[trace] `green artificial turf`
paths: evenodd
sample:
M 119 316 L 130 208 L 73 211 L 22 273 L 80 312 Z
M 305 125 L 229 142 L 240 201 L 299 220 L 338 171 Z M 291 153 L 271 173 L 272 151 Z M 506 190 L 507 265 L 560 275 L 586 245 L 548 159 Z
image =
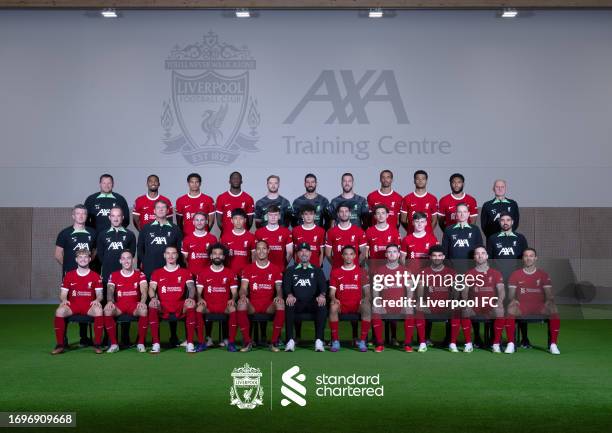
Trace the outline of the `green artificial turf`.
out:
M 134 348 L 114 354 L 95 355 L 91 348 L 72 350 L 60 356 L 50 356 L 54 343 L 51 306 L 14 306 L 0 306 L 0 411 L 68 411 L 77 413 L 77 428 L 82 431 L 119 432 L 145 431 L 156 432 L 247 432 L 425 431 L 438 432 L 610 432 L 612 420 L 612 322 L 608 320 L 562 321 L 559 345 L 562 356 L 553 356 L 545 351 L 546 330 L 544 325 L 530 325 L 530 338 L 537 347 L 510 355 L 496 355 L 484 350 L 455 354 L 433 347 L 426 353 L 407 353 L 390 347 L 382 353 L 360 353 L 346 346 L 338 353 L 315 353 L 310 346 L 297 349 L 294 353 L 272 353 L 264 348 L 248 353 L 230 353 L 218 348 L 190 356 L 181 349 L 167 349 L 157 356 L 137 353 Z M 314 395 L 315 377 L 322 374 L 352 375 L 380 375 L 385 397 L 322 398 Z M 263 371 L 264 405 L 253 410 L 241 410 L 229 405 L 232 369 L 247 363 Z M 281 374 L 296 364 L 306 376 L 306 406 L 281 406 Z M 77 326 L 72 324 L 69 332 L 71 343 L 77 340 Z M 341 324 L 341 338 L 350 339 L 350 328 Z M 444 327 L 438 323 L 434 328 L 434 337 L 440 339 Z M 312 336 L 312 325 L 304 324 L 304 336 Z M 167 324 L 162 324 L 162 339 L 167 337 Z

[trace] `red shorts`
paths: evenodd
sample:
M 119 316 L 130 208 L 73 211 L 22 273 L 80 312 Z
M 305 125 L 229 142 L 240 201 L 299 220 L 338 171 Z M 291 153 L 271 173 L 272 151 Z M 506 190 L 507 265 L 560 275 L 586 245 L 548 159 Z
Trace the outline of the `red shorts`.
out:
M 206 301 L 206 308 L 208 313 L 218 314 L 221 313 L 225 313 L 227 306 L 227 301 L 223 301 L 219 302 L 218 300 L 213 301 L 215 302 L 210 301 Z
M 88 315 L 88 311 L 90 310 L 91 306 L 89 301 L 85 302 L 87 303 L 82 302 L 76 303 L 78 302 L 71 302 L 69 306 L 70 310 L 72 311 L 73 315 Z
M 116 308 L 121 311 L 121 314 L 126 314 L 133 315 L 137 307 L 138 303 L 139 302 L 129 301 L 120 301 L 114 305 Z
M 272 297 L 272 299 L 261 298 L 263 299 L 251 299 L 249 300 L 255 311 L 254 312 L 258 314 L 266 313 L 266 311 L 274 301 Z
M 522 316 L 529 315 L 541 315 L 545 314 L 545 304 L 540 302 L 535 303 L 531 302 L 532 303 L 526 303 L 522 302 L 518 305 Z
M 160 310 L 162 319 L 169 319 L 170 314 L 174 314 L 177 319 L 181 319 L 185 317 L 185 313 L 183 312 L 184 302 L 185 301 L 181 300 L 177 302 L 172 302 L 160 303 Z
M 343 314 L 348 314 L 359 313 L 360 311 L 360 307 L 361 299 L 338 299 L 340 302 L 340 313 Z

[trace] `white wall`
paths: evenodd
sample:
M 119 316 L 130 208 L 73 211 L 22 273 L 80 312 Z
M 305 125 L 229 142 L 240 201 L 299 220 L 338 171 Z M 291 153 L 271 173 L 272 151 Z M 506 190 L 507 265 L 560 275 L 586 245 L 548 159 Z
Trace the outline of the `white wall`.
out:
M 116 177 L 116 189 L 131 201 L 145 190 L 145 176 L 153 171 L 162 177 L 161 192 L 174 198 L 185 191 L 184 177 L 191 171 L 199 171 L 205 179 L 205 190 L 215 196 L 226 188 L 229 171 L 243 171 L 246 189 L 258 198 L 264 194 L 266 176 L 272 172 L 281 175 L 283 194 L 291 199 L 302 192 L 303 174 L 312 170 L 320 177 L 320 191 L 331 197 L 339 192 L 339 175 L 346 170 L 356 173 L 356 190 L 364 195 L 377 186 L 378 171 L 387 167 L 396 172 L 396 189 L 404 194 L 412 189 L 412 172 L 420 167 L 430 171 L 431 191 L 440 196 L 448 191 L 448 175 L 459 170 L 467 177 L 466 190 L 482 201 L 488 198 L 494 177 L 508 178 L 510 194 L 524 206 L 609 206 L 612 158 L 612 11 L 536 11 L 532 16 L 504 21 L 489 11 L 405 11 L 392 18 L 375 20 L 360 17 L 356 11 L 262 11 L 257 19 L 241 20 L 225 17 L 221 11 L 125 11 L 119 20 L 100 19 L 82 11 L 0 11 L 0 206 L 70 206 L 97 189 L 97 175 L 108 170 Z M 256 129 L 258 153 L 237 152 L 233 163 L 222 165 L 192 165 L 179 152 L 166 155 L 161 117 L 164 101 L 172 102 L 171 70 L 163 64 L 176 44 L 181 47 L 201 41 L 210 30 L 217 34 L 220 42 L 247 47 L 256 64 L 249 72 L 248 96 L 257 100 L 260 122 Z M 329 69 L 343 98 L 347 92 L 339 71 L 346 70 L 357 80 L 369 70 L 376 71 L 355 100 L 360 101 L 384 69 L 391 72 L 399 91 L 382 87 L 379 94 L 389 93 L 404 107 L 409 123 L 399 123 L 390 103 L 373 101 L 364 106 L 369 123 L 324 124 L 333 111 L 331 102 L 310 102 L 292 124 L 283 123 L 323 71 Z M 299 155 L 288 153 L 285 136 L 295 136 L 296 140 L 333 139 L 368 142 L 367 153 Z M 443 154 L 383 154 L 376 144 L 384 135 L 405 141 L 417 140 L 444 141 Z M 219 110 L 220 105 L 197 102 L 180 106 L 198 146 L 205 141 L 200 125 L 205 109 Z M 246 119 L 238 123 L 239 104 L 229 104 L 219 144 L 231 136 L 235 125 L 248 137 L 251 130 Z M 174 124 L 167 132 L 174 138 L 183 134 L 172 106 Z M 237 75 L 244 70 L 216 70 L 222 75 Z M 198 75 L 205 70 L 180 70 L 181 75 Z M 317 94 L 333 92 L 331 87 L 323 87 Z

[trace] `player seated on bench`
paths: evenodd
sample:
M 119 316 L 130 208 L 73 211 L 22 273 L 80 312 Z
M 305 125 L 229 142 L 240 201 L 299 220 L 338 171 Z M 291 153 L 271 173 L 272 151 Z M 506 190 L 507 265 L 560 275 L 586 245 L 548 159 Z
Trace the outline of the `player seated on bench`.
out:
M 324 352 L 324 346 L 323 342 L 325 322 L 327 317 L 326 299 L 327 289 L 327 283 L 323 272 L 320 267 L 313 265 L 310 261 L 312 252 L 310 244 L 302 241 L 297 248 L 297 255 L 298 263 L 288 268 L 285 272 L 283 279 L 283 290 L 286 297 L 285 303 L 286 315 L 286 335 L 287 343 L 284 351 L 291 352 L 295 351 L 294 328 L 296 314 L 309 314 L 313 316 L 315 324 L 315 351 Z
M 381 305 L 383 301 L 399 302 L 403 299 L 412 299 L 416 296 L 412 280 L 408 279 L 399 284 L 383 285 L 380 291 L 373 287 L 372 323 L 376 344 L 375 352 L 379 353 L 384 350 L 384 343 L 382 335 L 383 329 L 383 319 L 385 314 L 398 315 L 403 315 L 405 335 L 404 348 L 405 352 L 412 352 L 411 343 L 415 325 L 416 325 L 419 342 L 419 352 L 427 352 L 427 345 L 425 339 L 425 321 L 422 314 L 415 319 L 414 308 L 409 307 Z M 399 245 L 392 243 L 386 246 L 385 255 L 386 261 L 374 267 L 371 275 L 375 278 L 383 281 L 387 275 L 394 276 L 399 272 L 402 276 L 409 275 L 408 267 L 400 264 L 400 249 Z M 376 303 L 374 297 L 380 297 Z
M 493 321 L 494 331 L 492 349 L 493 353 L 501 353 L 501 341 L 502 333 L 506 323 L 504 315 L 504 310 L 505 288 L 502 274 L 497 270 L 490 267 L 488 261 L 488 254 L 485 246 L 477 246 L 474 251 L 474 255 L 475 267 L 467 271 L 466 275 L 472 275 L 474 284 L 469 286 L 466 292 L 468 299 L 476 301 L 478 306 L 473 308 L 465 308 L 464 315 L 468 318 L 487 318 Z M 509 345 L 514 343 L 514 335 L 507 332 L 507 336 Z
M 60 303 L 55 313 L 54 325 L 56 340 L 56 347 L 50 354 L 55 355 L 65 352 L 64 344 L 66 325 L 66 318 L 75 315 L 85 315 L 93 318 L 94 324 L 94 349 L 97 354 L 103 353 L 100 347 L 104 327 L 103 312 L 101 303 L 103 295 L 102 281 L 100 275 L 90 269 L 91 253 L 86 249 L 78 249 L 75 254 L 75 259 L 78 265 L 77 269 L 67 272 L 63 280 L 60 292 Z
M 356 251 L 352 245 L 345 245 L 341 251 L 343 263 L 340 267 L 332 269 L 330 276 L 329 294 L 330 300 L 329 322 L 332 338 L 331 352 L 337 352 L 340 348 L 338 330 L 339 314 L 360 314 L 361 320 L 361 336 L 357 344 L 360 352 L 367 352 L 366 340 L 370 327 L 371 308 L 370 293 L 370 286 L 366 271 L 355 263 Z
M 250 336 L 250 322 L 247 314 L 274 314 L 272 339 L 270 346 L 270 351 L 279 352 L 278 342 L 285 319 L 284 302 L 282 295 L 282 271 L 269 261 L 269 247 L 267 241 L 260 240 L 255 243 L 255 262 L 246 266 L 242 271 L 237 313 L 238 326 L 240 327 L 243 339 L 243 346 L 240 352 L 246 352 L 252 350 L 252 344 Z
M 546 272 L 536 267 L 537 261 L 537 251 L 532 248 L 525 248 L 522 258 L 523 268 L 512 272 L 508 282 L 509 294 L 507 334 L 515 335 L 515 316 L 520 320 L 522 316 L 528 316 L 533 315 L 542 316 L 548 320 L 550 343 L 549 349 L 550 353 L 556 355 L 561 354 L 557 345 L 560 326 L 560 320 L 553 296 L 551 279 Z M 511 345 L 512 352 L 509 352 L 507 347 L 506 354 L 514 352 L 514 344 Z
M 167 246 L 164 252 L 165 266 L 153 271 L 149 285 L 149 295 L 150 299 L 148 315 L 153 343 L 151 353 L 156 354 L 160 353 L 159 319 L 168 320 L 172 316 L 177 320 L 186 320 L 187 340 L 186 353 L 194 353 L 193 336 L 195 329 L 196 315 L 195 310 L 196 304 L 194 300 L 195 292 L 195 285 L 190 272 L 185 268 L 180 267 L 177 262 L 178 256 L 178 249 L 173 246 Z
M 112 353 L 119 351 L 119 346 L 117 341 L 116 318 L 122 315 L 127 315 L 138 317 L 138 335 L 137 350 L 142 353 L 146 352 L 145 342 L 148 326 L 148 312 L 146 303 L 148 290 L 148 284 L 145 274 L 139 270 L 135 270 L 133 264 L 133 253 L 129 250 L 122 250 L 120 258 L 121 269 L 112 273 L 109 278 L 107 285 L 107 303 L 104 309 L 104 322 L 111 344 L 107 352 Z
M 224 266 L 225 259 L 229 254 L 228 248 L 221 243 L 217 242 L 208 246 L 208 256 L 212 263 L 197 274 L 197 302 L 196 315 L 199 344 L 196 348 L 196 353 L 207 349 L 208 345 L 204 342 L 205 314 L 224 314 L 228 315 L 229 335 L 227 350 L 231 352 L 236 352 L 235 339 L 237 329 L 236 306 L 238 283 L 236 274 L 228 267 Z
M 422 282 L 417 289 L 417 299 L 419 299 L 417 306 L 417 314 L 423 313 L 427 317 L 438 316 L 443 318 L 447 317 L 450 324 L 450 342 L 448 346 L 449 351 L 456 353 L 458 350 L 456 343 L 460 328 L 463 329 L 465 340 L 464 352 L 473 352 L 473 345 L 471 341 L 471 323 L 470 319 L 461 317 L 460 311 L 453 309 L 444 305 L 444 303 L 460 297 L 460 293 L 455 288 L 453 284 L 447 285 L 447 280 L 453 281 L 457 273 L 453 268 L 445 265 L 445 260 L 446 256 L 443 247 L 439 245 L 435 245 L 429 248 L 430 265 L 421 270 Z M 429 305 L 424 307 L 420 305 Z M 445 342 L 449 341 L 445 338 Z

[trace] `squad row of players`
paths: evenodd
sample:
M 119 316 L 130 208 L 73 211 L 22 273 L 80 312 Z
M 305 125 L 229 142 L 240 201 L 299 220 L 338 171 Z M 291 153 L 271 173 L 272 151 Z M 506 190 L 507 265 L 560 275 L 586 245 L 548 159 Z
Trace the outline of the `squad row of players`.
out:
M 357 250 L 361 250 L 362 235 L 357 228 L 374 219 L 374 228 L 370 226 L 371 239 L 378 238 L 379 245 L 373 244 L 370 249 L 370 256 L 377 248 L 379 257 L 385 245 L 385 226 L 387 239 L 394 239 L 399 213 L 408 233 L 401 245 L 407 257 L 416 258 L 424 255 L 434 240 L 433 229 L 438 222 L 445 228 L 447 220 L 457 223 L 457 205 L 465 198 L 468 212 L 457 231 L 464 234 L 452 242 L 458 249 L 447 252 L 448 258 L 469 255 L 476 242 L 470 237 L 481 235 L 475 227 L 467 227 L 463 221 L 471 222 L 476 213 L 475 200 L 463 192 L 463 175 L 453 174 L 450 181 L 452 192 L 440 201 L 452 204 L 439 206 L 434 196 L 427 192 L 427 173 L 421 170 L 414 172 L 415 191 L 402 199 L 403 212 L 398 207 L 400 196 L 392 190 L 393 173 L 385 169 L 380 175 L 381 188 L 367 196 L 372 210 L 363 204 L 366 200 L 353 192 L 353 177 L 349 173 L 342 176 L 343 193 L 332 200 L 332 204 L 316 192 L 316 177 L 311 174 L 305 176 L 305 194 L 297 198 L 292 206 L 278 194 L 279 179 L 273 175 L 268 180 L 268 194 L 257 202 L 256 224 L 268 228 L 258 233 L 271 242 L 276 237 L 281 245 L 273 245 L 273 256 L 282 257 L 282 244 L 287 240 L 286 229 L 282 238 L 275 236 L 277 224 L 269 224 L 268 217 L 270 207 L 278 206 L 278 227 L 292 219 L 295 225 L 292 233 L 294 246 L 305 240 L 313 246 L 313 263 L 320 264 L 325 254 L 331 257 L 331 251 L 321 246 L 325 238 L 320 228 L 340 226 L 336 231 L 336 249 L 344 244 L 343 237 L 357 240 Z M 215 219 L 214 203 L 211 198 L 200 192 L 201 177 L 193 172 L 188 177 L 189 193 L 177 200 L 177 228 L 166 230 L 172 223 L 168 218 L 171 208 L 171 202 L 158 193 L 159 179 L 154 175 L 147 177 L 148 192 L 136 200 L 134 220 L 136 227 L 143 227 L 150 239 L 141 238 L 143 243 L 138 256 L 139 263 L 147 274 L 162 263 L 162 250 L 165 245 L 174 244 L 178 245 L 184 232 L 191 242 L 182 242 L 183 251 L 192 253 L 191 267 L 197 268 L 199 262 L 205 262 L 205 247 L 213 237 L 208 232 Z M 74 251 L 79 248 L 93 249 L 97 245 L 98 255 L 92 265 L 98 272 L 101 266 L 104 283 L 118 266 L 117 254 L 125 247 L 134 249 L 135 236 L 128 230 L 124 230 L 130 220 L 124 216 L 128 211 L 126 201 L 113 190 L 113 177 L 106 174 L 100 177 L 100 192 L 87 197 L 85 209 L 75 208 L 73 214 L 73 224 L 58 235 L 55 257 L 62 266 L 64 274 L 75 267 Z M 519 212 L 516 202 L 505 197 L 506 183 L 498 179 L 494 184 L 495 198 L 484 204 L 481 219 L 486 234 L 498 229 L 505 234 L 495 242 L 489 242 L 492 257 L 519 258 L 526 243 L 523 236 L 512 231 L 518 226 Z M 217 221 L 222 229 L 226 216 L 225 228 L 231 223 L 231 212 L 228 206 L 238 206 L 246 212 L 246 218 L 243 227 L 251 227 L 253 219 L 249 214 L 253 200 L 241 190 L 242 176 L 235 172 L 230 175 L 230 190 L 217 198 Z M 155 203 L 158 199 L 166 203 L 165 218 L 156 216 Z M 377 216 L 374 208 L 382 204 L 387 206 L 387 218 L 391 224 L 384 223 L 384 215 Z M 347 204 L 350 224 L 340 223 L 340 218 L 346 219 L 346 211 L 338 212 L 340 203 Z M 522 325 L 523 345 L 529 347 L 525 325 Z M 308 222 L 302 218 L 303 210 L 310 210 L 312 205 L 314 212 L 307 212 Z M 81 326 L 82 341 L 86 339 L 86 328 Z M 223 241 L 232 244 L 227 238 L 238 232 L 234 230 Z M 442 217 L 438 218 L 439 209 L 446 209 Z M 328 217 L 334 208 L 337 218 Z M 143 214 L 147 224 L 139 223 Z M 500 219 L 503 211 L 510 215 Z M 477 342 L 480 336 L 475 327 Z M 202 210 L 205 215 L 195 215 Z M 292 218 L 282 218 L 290 213 Z M 343 230 L 351 226 L 352 230 Z
M 270 248 L 265 240 L 256 241 L 255 262 L 242 269 L 239 276 L 224 264 L 229 250 L 218 241 L 207 248 L 211 262 L 194 277 L 191 272 L 178 264 L 179 252 L 175 246 L 167 246 L 164 251 L 164 266 L 155 270 L 150 278 L 133 267 L 133 252 L 123 250 L 120 257 L 121 270 L 113 272 L 108 280 L 106 305 L 102 307 L 103 289 L 101 276 L 89 268 L 91 252 L 83 248 L 76 252 L 77 269 L 66 273 L 60 291 L 61 302 L 56 311 L 54 323 L 57 344 L 52 354 L 64 353 L 66 318 L 76 314 L 93 317 L 96 353 L 102 353 L 100 346 L 104 326 L 110 339 L 109 353 L 118 352 L 115 317 L 125 314 L 138 317 L 138 351 L 145 352 L 146 333 L 150 328 L 152 340 L 151 353 L 160 353 L 159 323 L 161 319 L 184 319 L 186 326 L 186 352 L 191 353 L 204 351 L 208 346 L 204 339 L 205 321 L 208 314 L 225 314 L 229 326 L 228 351 L 237 352 L 235 340 L 238 327 L 242 332 L 243 353 L 252 349 L 249 314 L 273 314 L 272 351 L 278 352 L 282 327 L 286 323 L 286 351 L 294 351 L 293 327 L 296 313 L 312 313 L 315 323 L 315 351 L 324 351 L 323 338 L 325 322 L 329 318 L 332 353 L 340 349 L 338 330 L 339 314 L 358 314 L 361 321 L 361 336 L 357 343 L 359 350 L 365 353 L 368 334 L 372 326 L 377 352 L 383 352 L 382 321 L 386 314 L 404 317 L 405 350 L 412 353 L 413 328 L 417 328 L 419 352 L 428 351 L 425 335 L 426 318 L 432 314 L 445 317 L 450 327 L 449 350 L 457 353 L 457 337 L 462 327 L 465 340 L 464 352 L 472 352 L 471 329 L 473 317 L 492 321 L 494 329 L 492 352 L 501 353 L 501 337 L 505 327 L 508 341 L 505 352 L 514 353 L 515 316 L 544 315 L 549 321 L 550 353 L 560 354 L 557 344 L 560 322 L 548 274 L 536 266 L 537 256 L 535 249 L 528 248 L 523 252 L 522 267 L 512 273 L 506 285 L 501 273 L 489 265 L 486 247 L 476 246 L 473 266 L 459 279 L 456 271 L 445 264 L 444 249 L 437 244 L 429 248 L 429 260 L 405 266 L 400 263 L 400 247 L 392 242 L 386 246 L 384 261 L 371 265 L 368 271 L 355 262 L 357 250 L 348 244 L 341 249 L 342 264 L 332 270 L 328 284 L 321 269 L 309 263 L 312 253 L 309 243 L 298 245 L 297 264 L 283 271 L 269 260 Z M 385 276 L 397 277 L 398 273 L 405 278 L 386 281 Z M 197 331 L 199 344 L 194 347 L 194 335 Z M 472 301 L 454 306 L 451 301 Z M 421 279 L 407 278 L 408 275 L 421 275 Z M 384 285 L 371 284 L 385 281 Z
M 268 177 L 268 195 L 257 202 L 255 239 L 265 239 L 272 247 L 272 262 L 284 268 L 291 259 L 293 246 L 306 241 L 313 246 L 313 263 L 320 266 L 324 255 L 333 258 L 330 252 L 350 243 L 370 258 L 383 258 L 385 246 L 391 242 L 401 245 L 403 253 L 409 258 L 426 257 L 428 248 L 438 242 L 433 231 L 438 221 L 445 234 L 442 242 L 450 259 L 468 258 L 476 244 L 484 244 L 480 230 L 471 224 L 476 215 L 476 200 L 463 192 L 463 176 L 455 173 L 450 179 L 452 193 L 442 198 L 439 206 L 435 197 L 426 191 L 427 173 L 418 170 L 414 175 L 415 191 L 403 198 L 391 189 L 393 174 L 386 170 L 380 173 L 381 188 L 369 194 L 367 201 L 352 192 L 352 174 L 342 176 L 343 193 L 328 204 L 326 199 L 316 193 L 316 178 L 311 173 L 305 177 L 306 194 L 295 200 L 293 206 L 278 194 L 278 177 Z M 243 178 L 235 171 L 230 177 L 230 190 L 217 198 L 216 208 L 211 198 L 199 192 L 201 177 L 197 174 L 188 175 L 190 192 L 177 200 L 177 227 L 172 222 L 172 204 L 158 193 L 159 179 L 154 175 L 148 177 L 149 193 L 137 199 L 133 214 L 135 226 L 142 232 L 138 242 L 138 259 L 147 275 L 162 264 L 162 250 L 165 245 L 175 245 L 187 255 L 189 267 L 195 272 L 206 263 L 206 245 L 217 239 L 209 231 L 216 218 L 222 230 L 221 241 L 230 248 L 230 260 L 247 262 L 254 238 L 249 231 L 252 224 L 253 202 L 249 195 L 239 189 Z M 64 273 L 75 266 L 71 252 L 79 248 L 97 249 L 104 281 L 118 267 L 116 253 L 127 247 L 135 250 L 136 235 L 125 229 L 129 222 L 125 202 L 112 188 L 112 177 L 104 174 L 100 179 L 101 191 L 87 198 L 85 206 L 76 206 L 73 213 L 73 225 L 59 233 L 56 243 L 56 258 L 63 266 Z M 527 243 L 524 237 L 515 231 L 518 226 L 519 212 L 516 202 L 505 197 L 505 181 L 497 180 L 494 185 L 495 198 L 484 205 L 481 220 L 492 258 L 519 258 Z M 231 212 L 241 208 L 245 217 L 240 227 L 236 226 Z M 398 227 L 400 214 L 408 235 L 400 242 Z M 290 220 L 297 223 L 291 232 L 286 226 Z M 338 266 L 341 259 L 337 256 L 332 266 Z M 371 223 L 365 232 L 362 228 L 366 222 Z M 332 227 L 325 233 L 327 220 Z

